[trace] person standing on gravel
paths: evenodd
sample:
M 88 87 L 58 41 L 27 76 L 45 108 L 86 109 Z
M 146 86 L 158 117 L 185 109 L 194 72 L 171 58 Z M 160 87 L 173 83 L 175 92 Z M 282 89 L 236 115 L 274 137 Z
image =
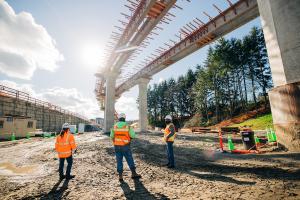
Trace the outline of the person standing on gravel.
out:
M 110 136 L 113 141 L 116 156 L 117 164 L 117 171 L 119 175 L 119 181 L 123 181 L 123 158 L 124 156 L 130 169 L 132 173 L 132 178 L 134 179 L 141 178 L 141 175 L 140 175 L 136 173 L 136 169 L 132 155 L 132 153 L 130 147 L 131 139 L 136 138 L 135 133 L 131 127 L 125 122 L 126 116 L 124 113 L 120 113 L 118 116 L 119 121 L 115 124 L 111 130 Z
M 71 179 L 75 177 L 74 175 L 71 175 L 71 171 L 73 160 L 73 156 L 72 158 L 73 151 L 76 152 L 76 145 L 74 137 L 71 133 L 70 131 L 70 127 L 69 123 L 64 123 L 62 126 L 62 130 L 60 134 L 56 137 L 55 150 L 57 151 L 59 159 L 59 174 L 60 180 L 65 179 L 63 178 L 70 179 Z M 66 174 L 65 176 L 63 171 L 64 167 L 64 163 L 66 159 L 68 164 L 67 167 Z
M 172 122 L 172 117 L 169 115 L 168 114 L 165 118 L 166 127 L 164 130 L 164 135 L 163 140 L 166 142 L 167 148 L 168 163 L 165 165 L 169 168 L 174 168 L 175 166 L 174 156 L 173 149 L 173 145 L 175 138 L 176 134 L 175 131 L 175 127 L 173 123 Z

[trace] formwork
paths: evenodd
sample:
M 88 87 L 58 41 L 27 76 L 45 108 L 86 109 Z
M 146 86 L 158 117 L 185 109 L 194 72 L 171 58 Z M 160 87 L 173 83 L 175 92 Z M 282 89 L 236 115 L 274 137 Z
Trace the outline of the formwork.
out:
M 71 124 L 75 124 L 78 126 L 79 123 L 83 123 L 88 124 L 90 123 L 88 119 L 76 113 L 69 111 L 58 106 L 52 104 L 32 97 L 27 93 L 4 86 L 0 84 L 0 116 L 9 116 L 9 115 L 29 117 L 37 121 L 36 126 L 37 129 L 41 129 L 44 131 L 60 131 L 62 124 L 66 122 Z

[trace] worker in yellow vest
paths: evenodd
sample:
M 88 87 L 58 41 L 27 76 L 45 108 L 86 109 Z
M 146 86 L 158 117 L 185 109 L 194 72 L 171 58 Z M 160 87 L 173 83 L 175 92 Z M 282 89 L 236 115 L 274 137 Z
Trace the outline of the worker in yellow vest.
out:
M 110 136 L 112 140 L 114 145 L 117 163 L 117 171 L 119 175 L 119 181 L 123 181 L 123 158 L 124 156 L 130 169 L 132 173 L 132 174 L 131 178 L 135 179 L 140 178 L 142 176 L 136 173 L 136 169 L 132 155 L 132 153 L 130 147 L 131 139 L 135 138 L 136 136 L 134 130 L 125 122 L 126 116 L 124 113 L 120 113 L 118 116 L 119 121 L 115 124 L 111 130 Z
M 71 171 L 73 160 L 72 154 L 76 151 L 76 145 L 74 137 L 70 131 L 70 127 L 69 123 L 64 123 L 62 126 L 62 130 L 58 136 L 56 138 L 55 148 L 58 154 L 59 160 L 59 171 L 60 181 L 64 178 L 69 179 L 71 179 L 75 177 L 74 175 L 71 175 Z M 66 159 L 68 164 L 67 166 L 66 175 L 65 177 L 63 170 L 64 168 L 64 163 Z
M 163 140 L 166 142 L 167 148 L 168 163 L 165 165 L 169 168 L 174 168 L 175 166 L 174 156 L 173 149 L 173 145 L 176 134 L 175 129 L 174 123 L 173 125 L 172 121 L 172 117 L 169 115 L 168 114 L 165 118 L 166 127 L 164 130 L 164 135 Z

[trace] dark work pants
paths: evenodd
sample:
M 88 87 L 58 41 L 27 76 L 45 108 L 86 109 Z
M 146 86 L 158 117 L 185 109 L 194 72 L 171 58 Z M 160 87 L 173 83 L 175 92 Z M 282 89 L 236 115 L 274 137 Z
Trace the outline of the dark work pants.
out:
M 67 166 L 66 175 L 66 176 L 70 176 L 71 172 L 72 165 L 73 161 L 72 154 L 70 157 L 66 158 L 59 158 L 59 175 L 62 176 L 64 175 L 64 170 L 63 172 L 64 167 L 64 163 L 66 159 L 68 164 Z
M 124 146 L 115 146 L 115 150 L 117 163 L 117 172 L 120 174 L 124 173 L 123 172 L 123 158 L 124 156 L 126 160 L 129 167 L 131 171 L 133 171 L 135 170 L 135 166 L 132 154 L 130 147 L 130 145 L 126 145 Z
M 168 159 L 168 163 L 170 166 L 174 166 L 175 164 L 174 158 L 173 147 L 173 142 L 167 142 L 167 151 Z

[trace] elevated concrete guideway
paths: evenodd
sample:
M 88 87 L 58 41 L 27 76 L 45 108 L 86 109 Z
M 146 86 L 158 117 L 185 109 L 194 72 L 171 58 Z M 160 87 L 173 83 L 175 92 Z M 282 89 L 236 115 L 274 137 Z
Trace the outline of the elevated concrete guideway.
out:
M 95 91 L 98 102 L 99 100 L 100 107 L 105 108 L 105 118 L 104 129 L 108 132 L 113 125 L 115 108 L 114 109 L 115 99 L 115 92 L 116 82 L 117 78 L 120 73 L 120 69 L 126 62 L 129 58 L 133 52 L 118 53 L 114 52 L 119 48 L 125 46 L 139 46 L 157 25 L 165 16 L 172 7 L 175 4 L 176 0 L 167 0 L 163 1 L 151 0 L 141 0 L 138 5 L 137 5 L 133 15 L 124 30 L 117 43 L 113 49 L 111 54 L 105 67 L 101 72 L 97 74 L 98 79 L 96 83 L 96 87 Z
M 212 19 L 209 15 L 210 20 L 208 23 L 201 25 L 196 29 L 189 27 L 193 30 L 190 32 L 182 31 L 186 35 L 182 40 L 161 53 L 153 60 L 149 62 L 139 71 L 116 87 L 115 83 L 120 71 L 118 71 L 129 57 L 130 53 L 121 54 L 114 63 L 113 71 L 107 71 L 107 73 L 116 73 L 116 76 L 107 75 L 106 83 L 106 92 L 102 92 L 105 87 L 105 81 L 101 86 L 100 90 L 95 90 L 99 97 L 106 97 L 105 103 L 106 107 L 105 111 L 106 131 L 109 131 L 113 121 L 114 99 L 137 84 L 139 85 L 139 98 L 140 126 L 141 130 L 146 130 L 147 124 L 147 94 L 146 96 L 147 84 L 152 76 L 176 62 L 208 44 L 234 30 L 259 16 L 261 17 L 262 23 L 274 84 L 274 88 L 269 93 L 270 102 L 271 106 L 274 124 L 280 143 L 291 150 L 300 151 L 300 69 L 299 65 L 300 61 L 300 38 L 299 34 L 300 30 L 300 1 L 292 0 L 240 0 L 233 4 L 228 0 L 230 6 L 227 10 L 222 11 L 215 6 L 221 14 Z M 133 37 L 136 41 L 131 43 L 137 45 L 142 41 L 154 26 L 148 25 L 149 29 L 143 34 L 138 31 Z M 114 77 L 114 81 L 108 81 L 109 77 Z M 146 23 L 139 27 L 148 27 Z M 166 12 L 161 13 L 166 15 Z
M 258 6 L 256 0 L 241 0 L 234 4 L 226 10 L 222 12 L 216 17 L 212 19 L 206 24 L 203 25 L 198 29 L 189 34 L 183 39 L 172 47 L 163 53 L 158 57 L 147 65 L 140 71 L 138 72 L 116 88 L 115 96 L 120 96 L 124 92 L 128 90 L 137 84 L 139 85 L 139 105 L 139 124 L 141 130 L 146 130 L 148 124 L 147 113 L 146 97 L 142 94 L 146 92 L 147 88 L 145 85 L 141 85 L 140 79 L 149 79 L 155 74 L 194 52 L 199 49 L 202 48 L 213 41 L 223 36 L 259 16 Z M 142 91 L 144 87 L 145 92 Z
M 139 79 L 146 77 L 150 77 L 185 57 L 202 48 L 210 43 L 215 40 L 221 37 L 243 25 L 250 21 L 259 16 L 258 6 L 256 0 L 249 0 L 247 1 L 243 0 L 238 2 L 207 23 L 178 43 L 176 44 L 157 58 L 147 65 L 140 71 L 138 72 L 123 83 L 116 89 L 116 95 L 119 96 L 124 92 L 128 90 L 137 84 Z

